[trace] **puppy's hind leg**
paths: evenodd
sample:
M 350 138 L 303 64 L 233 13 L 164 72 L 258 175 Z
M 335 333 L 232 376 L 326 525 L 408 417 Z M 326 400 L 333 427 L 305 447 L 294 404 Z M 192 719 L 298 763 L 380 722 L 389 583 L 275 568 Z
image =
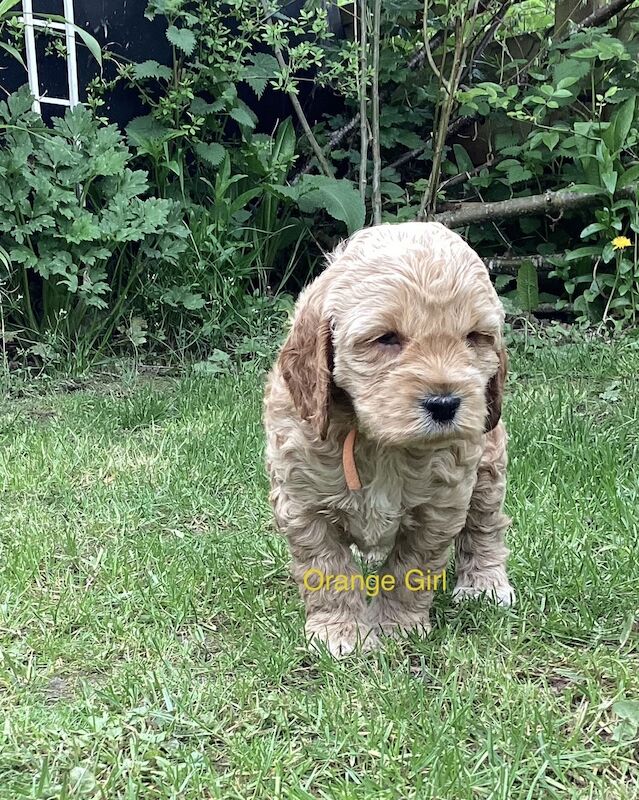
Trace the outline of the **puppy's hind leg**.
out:
M 478 475 L 464 527 L 456 539 L 456 584 L 452 600 L 459 602 L 464 599 L 486 596 L 502 605 L 509 606 L 515 602 L 515 593 L 509 582 L 506 571 L 508 551 L 503 538 L 511 520 L 502 511 L 506 487 L 506 467 L 507 463 L 506 446 L 507 436 L 503 424 L 499 423 L 495 429 L 487 434 L 487 445 L 478 468 Z
M 285 528 L 292 557 L 292 573 L 297 583 L 306 608 L 306 635 L 313 648 L 322 642 L 333 656 L 340 657 L 347 655 L 359 646 L 365 651 L 377 646 L 379 642 L 368 621 L 369 615 L 361 578 L 356 572 L 350 549 L 338 529 L 324 519 L 315 518 L 302 525 L 298 522 Z

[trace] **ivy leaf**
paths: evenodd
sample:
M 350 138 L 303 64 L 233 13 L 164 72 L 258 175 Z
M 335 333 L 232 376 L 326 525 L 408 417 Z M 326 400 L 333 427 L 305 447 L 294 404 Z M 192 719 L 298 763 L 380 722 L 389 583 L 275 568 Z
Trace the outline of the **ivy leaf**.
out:
M 531 261 L 525 261 L 518 270 L 517 279 L 517 288 L 516 290 L 517 300 L 521 308 L 525 311 L 531 312 L 538 306 L 539 300 L 538 277 L 536 269 Z
M 629 732 L 628 728 L 631 726 L 634 730 L 634 734 L 629 738 L 633 738 L 637 731 L 637 727 L 639 727 L 639 701 L 623 700 L 614 703 L 612 707 L 613 711 L 628 725 L 625 732 Z
M 623 719 L 614 729 L 612 737 L 613 741 L 620 743 L 629 742 L 635 738 L 637 734 L 637 725 L 626 719 Z
M 612 704 L 612 709 L 618 717 L 621 717 L 621 721 L 617 726 L 613 734 L 613 739 L 617 742 L 623 742 L 632 740 L 636 737 L 639 726 L 639 703 L 635 700 L 620 700 Z
M 166 36 L 169 42 L 188 56 L 192 54 L 195 48 L 196 42 L 194 33 L 189 28 L 178 28 L 174 25 L 167 27 Z
M 145 60 L 147 61 L 133 65 L 133 74 L 136 79 L 140 80 L 154 78 L 170 80 L 172 76 L 172 72 L 170 68 L 154 60 Z
M 560 140 L 560 134 L 556 131 L 552 131 L 548 132 L 544 132 L 541 134 L 541 138 L 544 143 L 550 151 L 554 150 Z
M 210 164 L 211 166 L 216 167 L 222 162 L 226 154 L 225 148 L 220 143 L 208 143 L 198 142 L 195 146 L 195 151 L 200 158 Z

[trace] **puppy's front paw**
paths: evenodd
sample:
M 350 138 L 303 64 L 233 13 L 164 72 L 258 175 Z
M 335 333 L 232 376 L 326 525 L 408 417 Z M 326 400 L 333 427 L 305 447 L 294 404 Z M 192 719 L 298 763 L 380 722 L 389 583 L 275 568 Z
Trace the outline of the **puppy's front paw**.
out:
M 503 585 L 492 586 L 484 588 L 471 586 L 457 585 L 453 592 L 452 598 L 454 603 L 458 604 L 467 599 L 478 599 L 485 598 L 493 601 L 498 605 L 506 607 L 514 605 L 516 600 L 515 590 L 508 584 Z
M 363 652 L 375 649 L 379 646 L 380 642 L 373 630 L 354 621 L 324 622 L 309 619 L 306 624 L 305 629 L 310 648 L 319 651 L 325 646 L 334 658 L 341 658 L 348 655 L 358 648 Z

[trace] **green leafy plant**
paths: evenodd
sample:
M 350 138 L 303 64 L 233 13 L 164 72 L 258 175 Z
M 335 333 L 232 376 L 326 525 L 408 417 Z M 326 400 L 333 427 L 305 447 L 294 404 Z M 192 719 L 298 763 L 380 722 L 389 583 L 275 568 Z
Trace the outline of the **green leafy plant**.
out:
M 447 6 L 401 2 L 383 7 L 380 37 L 381 52 L 376 77 L 383 98 L 379 127 L 382 217 L 389 221 L 409 220 L 424 214 L 460 228 L 483 255 L 520 259 L 518 289 L 510 289 L 511 279 L 501 275 L 500 286 L 508 289 L 509 302 L 522 311 L 535 311 L 540 304 L 588 323 L 603 321 L 617 325 L 634 322 L 636 258 L 612 249 L 611 240 L 622 233 L 632 237 L 639 170 L 636 153 L 638 134 L 636 34 L 631 24 L 616 33 L 616 19 L 604 9 L 579 27 L 570 22 L 555 30 L 556 21 L 543 4 L 481 4 L 458 0 Z M 376 153 L 358 152 L 358 111 L 374 125 L 368 100 L 341 76 L 330 84 L 344 99 L 347 111 L 328 118 L 317 134 L 329 159 L 347 179 L 363 178 L 363 195 L 375 206 L 374 190 L 367 179 Z M 353 52 L 353 41 L 327 45 L 326 65 Z M 475 206 L 477 213 L 458 225 L 449 208 Z M 366 69 L 364 86 L 370 92 L 371 39 L 367 59 L 361 58 L 355 72 Z M 580 230 L 587 230 L 588 248 L 580 247 Z M 365 12 L 361 24 L 371 29 L 372 21 Z M 544 269 L 538 273 L 538 259 L 544 259 Z M 421 27 L 415 13 L 423 10 Z
M 167 37 L 173 49 L 170 66 L 150 59 L 140 64 L 118 63 L 120 77 L 139 92 L 150 112 L 131 121 L 126 130 L 128 142 L 160 195 L 181 202 L 188 225 L 187 251 L 178 271 L 167 265 L 146 288 L 144 316 L 150 320 L 149 335 L 179 347 L 231 347 L 230 338 L 247 336 L 244 297 L 254 291 L 277 296 L 293 272 L 311 271 L 320 254 L 314 238 L 323 230 L 349 234 L 364 224 L 366 210 L 351 181 L 327 176 L 304 176 L 296 182 L 292 179 L 303 145 L 292 116 L 279 122 L 271 134 L 256 132 L 257 116 L 240 96 L 243 83 L 259 100 L 266 91 L 292 93 L 298 90 L 295 71 L 315 67 L 323 50 L 317 42 L 293 42 L 294 38 L 309 34 L 317 40 L 325 31 L 324 15 L 306 9 L 297 21 L 278 14 L 275 26 L 271 11 L 258 2 L 239 2 L 232 6 L 179 0 L 172 2 L 148 2 L 148 17 L 165 16 Z M 285 48 L 288 67 L 283 71 L 274 54 Z M 94 108 L 100 108 L 98 91 L 91 97 Z M 256 43 L 269 48 L 270 52 L 255 52 Z
M 87 350 L 105 343 L 148 276 L 168 263 L 175 266 L 184 250 L 187 232 L 181 220 L 179 208 L 173 201 L 146 196 L 149 190 L 146 173 L 128 167 L 131 157 L 115 126 L 102 126 L 82 105 L 55 120 L 50 130 L 31 109 L 32 97 L 25 88 L 0 104 L 0 128 L 4 133 L 0 154 L 0 245 L 7 253 L 1 277 L 5 300 L 5 324 L 11 328 L 13 337 L 24 343 L 33 342 L 34 354 L 43 355 L 42 340 L 51 348 L 71 349 L 81 344 Z

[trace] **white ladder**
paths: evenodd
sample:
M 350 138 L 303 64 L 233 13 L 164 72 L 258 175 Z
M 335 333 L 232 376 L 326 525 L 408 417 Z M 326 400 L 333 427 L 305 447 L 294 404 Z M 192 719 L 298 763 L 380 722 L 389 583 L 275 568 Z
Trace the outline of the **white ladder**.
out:
M 65 22 L 58 22 L 44 18 L 34 17 L 32 0 L 22 0 L 23 14 L 22 20 L 25 27 L 25 42 L 28 77 L 30 90 L 34 97 L 33 110 L 40 114 L 42 103 L 63 106 L 72 108 L 79 104 L 76 40 L 75 33 L 73 0 L 62 0 Z M 62 98 L 50 97 L 40 92 L 35 36 L 36 27 L 65 31 L 68 92 L 68 98 Z

